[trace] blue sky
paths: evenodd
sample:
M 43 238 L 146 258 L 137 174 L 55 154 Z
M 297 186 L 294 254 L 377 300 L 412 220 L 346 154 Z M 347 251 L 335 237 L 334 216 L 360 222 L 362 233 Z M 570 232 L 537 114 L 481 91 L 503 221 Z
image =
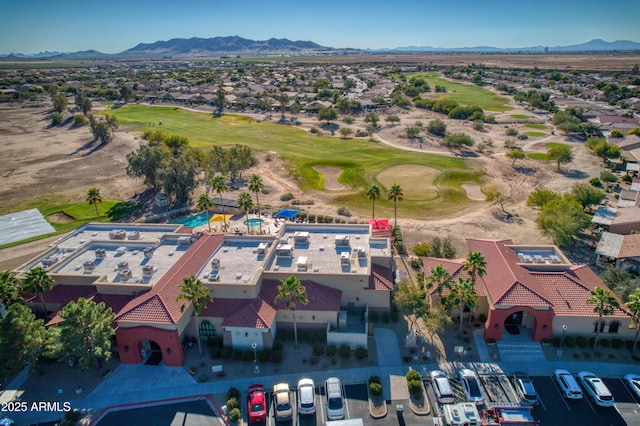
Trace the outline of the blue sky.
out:
M 380 0 L 320 0 L 156 0 L 152 1 L 122 0 L 0 0 L 0 53 L 34 53 L 42 51 L 75 51 L 93 49 L 106 53 L 117 53 L 143 42 L 147 43 L 174 38 L 207 37 L 236 35 L 250 39 L 287 38 L 293 40 L 310 40 L 325 46 L 339 47 L 376 48 L 405 46 L 468 47 L 483 45 L 499 47 L 551 46 L 577 44 L 596 38 L 612 41 L 625 39 L 640 42 L 640 0 L 455 0 L 451 1 L 415 0 L 398 1 Z

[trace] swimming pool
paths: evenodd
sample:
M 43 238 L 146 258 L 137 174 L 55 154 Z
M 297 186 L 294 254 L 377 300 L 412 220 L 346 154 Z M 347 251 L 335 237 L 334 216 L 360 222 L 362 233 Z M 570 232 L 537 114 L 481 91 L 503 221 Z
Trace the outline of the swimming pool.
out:
M 195 215 L 190 216 L 183 218 L 178 219 L 170 222 L 170 224 L 181 224 L 185 226 L 192 227 L 202 226 L 207 224 L 209 219 L 212 217 L 212 214 L 207 215 L 206 211 Z
M 242 223 L 246 226 L 250 227 L 254 227 L 259 226 L 262 222 L 263 224 L 264 220 L 257 218 L 252 218 L 247 220 L 246 220 Z

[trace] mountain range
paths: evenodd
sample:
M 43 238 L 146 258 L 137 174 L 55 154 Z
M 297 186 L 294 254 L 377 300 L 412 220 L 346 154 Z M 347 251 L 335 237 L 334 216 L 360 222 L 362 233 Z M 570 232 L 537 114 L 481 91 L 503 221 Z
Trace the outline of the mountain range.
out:
M 352 54 L 403 53 L 551 53 L 625 51 L 640 51 L 640 43 L 624 40 L 609 42 L 597 39 L 581 44 L 566 46 L 555 46 L 551 47 L 539 46 L 516 48 L 500 48 L 488 46 L 463 47 L 459 48 L 442 48 L 426 46 L 410 46 L 380 49 L 360 49 L 326 47 L 311 41 L 295 41 L 273 38 L 261 41 L 248 39 L 236 36 L 201 38 L 179 38 L 151 43 L 141 43 L 120 53 L 107 54 L 94 50 L 69 53 L 53 52 L 42 52 L 31 55 L 16 53 L 0 55 L 0 59 L 9 60 L 34 59 L 101 60 L 115 60 L 169 58 L 224 57 L 239 56 L 246 57 L 269 56 L 336 55 Z

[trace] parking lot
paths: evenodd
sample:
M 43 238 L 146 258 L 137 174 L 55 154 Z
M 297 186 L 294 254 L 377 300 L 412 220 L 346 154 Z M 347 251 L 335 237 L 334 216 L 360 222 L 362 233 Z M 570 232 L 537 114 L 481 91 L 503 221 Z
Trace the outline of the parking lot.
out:
M 627 388 L 621 378 L 603 378 L 604 383 L 609 387 L 615 399 L 615 408 L 604 408 L 595 405 L 591 399 L 586 397 L 580 400 L 566 400 L 562 395 L 559 387 L 551 376 L 531 376 L 537 392 L 540 402 L 532 411 L 534 418 L 544 425 L 566 425 L 568 420 L 572 425 L 607 425 L 616 426 L 640 424 L 640 402 Z M 345 400 L 345 420 L 361 419 L 364 425 L 418 425 L 433 424 L 433 417 L 437 417 L 441 412 L 430 379 L 423 380 L 432 411 L 428 416 L 417 416 L 410 409 L 408 400 L 387 401 L 388 415 L 381 419 L 373 419 L 369 414 L 367 388 L 366 383 L 343 385 Z M 499 405 L 503 403 L 520 403 L 511 378 L 505 375 L 478 375 L 486 405 Z M 283 425 L 306 426 L 324 425 L 328 423 L 326 415 L 326 397 L 322 386 L 316 386 L 316 415 L 302 415 L 296 414 L 292 420 L 285 422 L 276 422 Z M 448 377 L 457 402 L 463 402 L 465 398 L 460 381 L 457 377 Z M 270 393 L 267 398 L 268 409 L 266 425 L 275 425 L 273 399 Z M 248 421 L 245 391 L 242 409 L 244 420 Z M 292 406 L 297 407 L 296 392 L 293 388 L 290 394 Z M 400 403 L 404 411 L 399 414 L 397 408 Z

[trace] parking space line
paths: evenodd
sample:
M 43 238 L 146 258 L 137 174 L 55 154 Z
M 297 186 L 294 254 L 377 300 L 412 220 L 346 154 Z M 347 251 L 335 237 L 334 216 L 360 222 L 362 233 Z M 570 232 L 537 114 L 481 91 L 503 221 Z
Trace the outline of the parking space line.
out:
M 554 377 L 552 376 L 551 375 L 551 379 L 555 389 L 557 390 L 560 395 L 561 399 L 565 405 L 568 411 L 570 412 L 572 411 L 567 402 Z
M 322 422 L 322 424 L 326 424 L 326 422 L 324 416 L 325 410 L 323 406 L 323 391 L 321 387 L 320 391 L 320 395 L 318 395 L 319 401 L 319 405 Z
M 349 411 L 348 406 L 348 400 L 346 396 L 346 389 L 343 383 L 342 388 L 342 392 L 344 397 L 345 413 L 346 411 L 345 418 L 346 419 L 350 419 Z
M 622 382 L 623 386 L 623 387 L 628 393 L 630 395 L 636 406 L 640 408 L 640 405 L 637 400 L 635 395 L 631 391 L 628 387 L 624 379 L 617 379 L 620 380 Z
M 589 397 L 588 397 L 586 392 L 585 392 L 583 397 L 586 401 L 594 413 L 595 413 L 595 410 L 590 401 L 589 402 Z

